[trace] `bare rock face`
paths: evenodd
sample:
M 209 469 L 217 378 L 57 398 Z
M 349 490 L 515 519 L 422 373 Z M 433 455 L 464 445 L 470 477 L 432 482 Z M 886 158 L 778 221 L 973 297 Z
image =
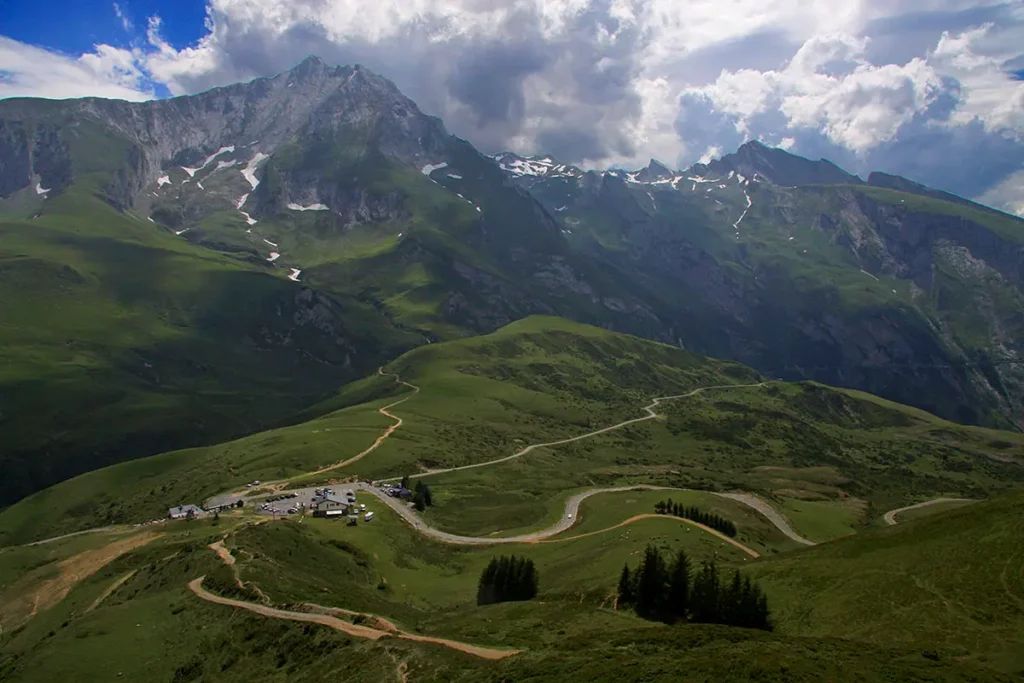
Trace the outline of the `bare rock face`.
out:
M 23 99 L 0 102 L 0 199 L 29 185 L 34 173 L 42 175 L 47 187 L 62 188 L 72 176 L 69 146 L 82 133 L 80 123 L 97 126 L 121 140 L 123 148 L 109 164 L 115 177 L 105 188 L 108 200 L 119 208 L 134 206 L 144 188 L 156 182 L 170 167 L 187 167 L 227 147 L 245 163 L 256 153 L 272 155 L 283 146 L 305 136 L 331 137 L 341 131 L 364 130 L 382 154 L 409 164 L 444 152 L 449 137 L 440 121 L 423 115 L 391 82 L 359 66 L 331 68 L 313 56 L 294 69 L 271 78 L 214 89 L 199 95 L 138 103 L 91 98 L 53 102 Z

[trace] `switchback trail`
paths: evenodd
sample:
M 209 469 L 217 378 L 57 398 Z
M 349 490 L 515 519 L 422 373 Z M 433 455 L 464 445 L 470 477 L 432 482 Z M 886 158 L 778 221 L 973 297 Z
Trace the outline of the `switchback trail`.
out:
M 722 385 L 699 388 L 684 394 L 654 398 L 651 403 L 643 408 L 647 415 L 629 420 L 573 437 L 551 442 L 532 444 L 509 456 L 489 461 L 456 467 L 430 470 L 410 475 L 411 480 L 436 475 L 484 467 L 507 462 L 527 454 L 536 449 L 566 444 L 590 438 L 634 424 L 654 419 L 660 416 L 653 410 L 663 402 L 692 397 L 706 391 L 726 389 L 764 387 L 765 382 L 754 384 L 736 385 Z M 396 481 L 396 478 L 386 481 Z
M 931 506 L 937 504 L 952 502 L 965 502 L 963 503 L 977 502 L 973 499 L 957 498 L 939 498 L 912 505 L 892 510 L 885 513 L 884 518 L 885 522 L 889 525 L 897 525 L 897 517 L 900 513 L 912 510 Z
M 386 637 L 393 637 L 412 641 L 436 644 L 471 655 L 490 660 L 499 660 L 519 653 L 519 650 L 507 650 L 482 647 L 456 641 L 413 634 L 398 630 L 387 631 L 351 623 L 330 615 L 283 610 L 256 603 L 251 603 L 224 597 L 211 593 L 201 586 L 205 577 L 199 577 L 188 584 L 190 590 L 198 597 L 212 603 L 243 609 L 267 617 L 323 625 L 356 637 L 377 640 Z

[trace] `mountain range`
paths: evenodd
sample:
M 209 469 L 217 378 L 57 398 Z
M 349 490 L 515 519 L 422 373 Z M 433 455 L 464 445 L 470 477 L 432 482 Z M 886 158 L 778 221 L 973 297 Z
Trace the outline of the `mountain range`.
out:
M 1 505 L 71 476 L 118 461 L 214 442 L 309 417 L 336 387 L 419 345 L 489 332 L 531 314 L 552 314 L 743 363 L 774 379 L 818 381 L 866 391 L 964 423 L 1019 430 L 1024 424 L 1024 294 L 1024 221 L 896 176 L 873 172 L 865 181 L 824 160 L 812 161 L 752 141 L 723 158 L 678 171 L 654 160 L 643 170 L 585 170 L 547 156 L 485 155 L 426 115 L 388 80 L 360 66 L 333 67 L 311 57 L 287 73 L 189 96 L 139 103 L 94 99 L 0 101 L 0 341 L 5 359 L 0 376 L 0 464 L 8 475 L 0 486 Z

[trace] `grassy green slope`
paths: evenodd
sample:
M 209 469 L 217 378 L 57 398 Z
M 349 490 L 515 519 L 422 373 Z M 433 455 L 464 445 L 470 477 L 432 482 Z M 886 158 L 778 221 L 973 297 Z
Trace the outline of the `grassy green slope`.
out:
M 210 251 L 193 246 L 127 214 L 120 214 L 92 195 L 93 185 L 87 180 L 47 201 L 38 216 L 6 216 L 0 226 L 0 399 L 3 481 L 0 485 L 0 503 L 8 503 L 58 480 L 117 461 L 263 429 L 329 394 L 339 384 L 373 367 L 382 344 L 402 342 L 389 336 L 386 321 L 353 305 L 301 299 L 299 286 Z M 322 313 L 335 316 L 324 328 L 308 322 Z
M 850 638 L 874 643 L 939 651 L 944 657 L 967 657 L 1006 671 L 1024 672 L 1024 555 L 1020 544 L 1024 528 L 1024 497 L 1019 493 L 914 520 L 886 529 L 873 530 L 786 557 L 774 558 L 750 568 L 772 597 L 778 630 L 788 634 Z

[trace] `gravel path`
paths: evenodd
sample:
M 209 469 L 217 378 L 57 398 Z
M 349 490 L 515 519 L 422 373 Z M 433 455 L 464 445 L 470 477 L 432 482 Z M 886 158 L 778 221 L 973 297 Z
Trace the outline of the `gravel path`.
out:
M 975 502 L 974 499 L 956 498 L 939 498 L 912 505 L 892 510 L 886 513 L 883 518 L 888 525 L 897 525 L 897 517 L 900 513 L 915 509 L 931 506 L 937 504 L 949 502 Z
M 707 391 L 726 389 L 763 387 L 765 382 L 755 384 L 735 385 L 723 385 L 699 388 L 687 393 L 678 395 L 654 398 L 652 402 L 643 408 L 647 415 L 622 422 L 577 436 L 551 442 L 532 444 L 513 454 L 499 459 L 457 467 L 431 470 L 416 474 L 410 475 L 410 479 L 414 479 L 494 465 L 510 461 L 527 454 L 537 449 L 570 443 L 590 438 L 634 424 L 657 418 L 658 416 L 654 409 L 663 402 L 691 397 Z M 386 481 L 399 481 L 397 478 Z

